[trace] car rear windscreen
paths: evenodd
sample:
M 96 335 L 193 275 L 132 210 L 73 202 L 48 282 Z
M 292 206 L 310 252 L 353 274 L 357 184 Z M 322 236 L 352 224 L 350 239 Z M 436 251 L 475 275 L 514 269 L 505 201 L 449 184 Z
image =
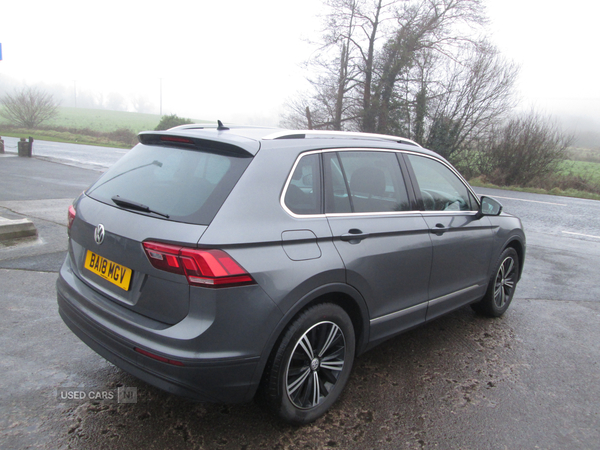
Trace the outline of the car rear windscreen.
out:
M 164 217 L 174 221 L 208 225 L 250 162 L 251 157 L 239 157 L 202 151 L 197 149 L 186 149 L 163 146 L 149 146 L 138 144 L 105 173 L 86 193 L 90 197 L 107 204 L 114 205 L 113 197 L 145 206 L 151 211 L 144 213 Z

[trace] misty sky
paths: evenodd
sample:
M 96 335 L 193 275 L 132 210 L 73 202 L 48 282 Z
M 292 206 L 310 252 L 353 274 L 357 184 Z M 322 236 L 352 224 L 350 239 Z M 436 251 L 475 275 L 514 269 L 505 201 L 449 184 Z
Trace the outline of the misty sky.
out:
M 309 57 L 314 48 L 306 40 L 316 40 L 321 27 L 320 0 L 242 0 L 149 2 L 128 0 L 93 2 L 58 0 L 31 1 L 0 0 L 0 41 L 4 58 L 0 63 L 0 73 L 23 83 L 62 84 L 68 91 L 119 92 L 126 98 L 143 95 L 153 105 L 155 114 L 159 112 L 161 77 L 163 112 L 195 118 L 261 125 L 277 125 L 284 101 L 306 86 L 301 63 Z M 593 0 L 487 0 L 492 41 L 502 50 L 503 54 L 521 65 L 519 87 L 523 108 L 534 107 L 545 113 L 566 113 L 600 122 L 600 99 L 597 19 L 600 15 L 600 3 Z

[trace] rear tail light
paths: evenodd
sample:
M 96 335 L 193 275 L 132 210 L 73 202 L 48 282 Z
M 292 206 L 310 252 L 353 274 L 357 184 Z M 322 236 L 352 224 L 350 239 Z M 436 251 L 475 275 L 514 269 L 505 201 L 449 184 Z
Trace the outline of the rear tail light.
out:
M 143 246 L 150 262 L 157 269 L 186 276 L 189 284 L 198 286 L 218 288 L 255 284 L 253 278 L 234 260 L 225 251 L 213 249 L 206 250 L 183 247 L 153 242 L 144 242 Z
M 68 209 L 68 230 L 70 230 L 74 220 L 76 216 L 76 211 L 73 205 L 70 205 Z

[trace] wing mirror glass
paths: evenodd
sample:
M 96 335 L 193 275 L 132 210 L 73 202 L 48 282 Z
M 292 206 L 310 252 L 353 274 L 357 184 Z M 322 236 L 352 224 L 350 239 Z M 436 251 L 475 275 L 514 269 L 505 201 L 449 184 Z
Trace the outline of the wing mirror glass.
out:
M 486 216 L 498 216 L 502 211 L 503 207 L 501 203 L 494 199 L 486 196 L 481 196 L 481 202 L 478 214 L 479 217 Z

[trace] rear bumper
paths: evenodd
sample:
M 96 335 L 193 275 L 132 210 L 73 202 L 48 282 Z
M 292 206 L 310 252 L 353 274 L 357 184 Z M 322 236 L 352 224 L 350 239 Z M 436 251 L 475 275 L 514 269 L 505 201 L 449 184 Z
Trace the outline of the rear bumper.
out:
M 191 304 L 189 316 L 177 325 L 170 326 L 139 316 L 139 323 L 133 322 L 136 314 L 123 308 L 122 315 L 118 314 L 120 307 L 93 290 L 74 275 L 70 269 L 68 256 L 57 282 L 57 298 L 60 315 L 67 326 L 87 345 L 110 362 L 146 382 L 168 392 L 201 401 L 228 403 L 248 401 L 254 396 L 261 375 L 256 371 L 267 339 L 264 331 L 280 319 L 279 311 L 267 297 L 257 311 L 250 311 L 250 316 L 263 316 L 262 323 L 247 322 L 240 330 L 239 310 L 229 324 L 228 308 L 223 308 L 207 319 L 206 311 L 195 309 Z M 180 362 L 183 366 L 157 360 L 134 351 L 136 347 L 161 357 Z M 253 299 L 244 301 L 253 304 Z M 240 307 L 234 303 L 230 307 Z

